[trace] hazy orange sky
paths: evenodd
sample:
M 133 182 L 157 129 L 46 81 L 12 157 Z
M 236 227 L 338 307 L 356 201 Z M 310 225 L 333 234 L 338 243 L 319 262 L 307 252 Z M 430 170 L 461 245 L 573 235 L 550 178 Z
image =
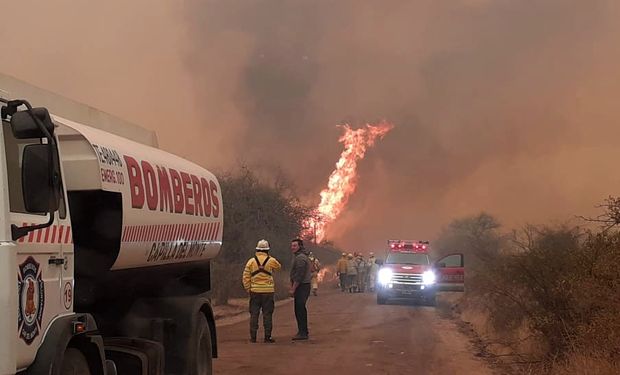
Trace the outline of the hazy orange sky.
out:
M 527 223 L 557 222 L 593 212 L 593 206 L 620 188 L 620 177 L 612 166 L 620 152 L 616 144 L 620 136 L 620 2 L 613 0 L 558 0 L 536 1 L 499 0 L 407 1 L 317 0 L 311 1 L 239 0 L 149 1 L 145 0 L 93 2 L 23 0 L 3 6 L 1 71 L 157 131 L 162 147 L 217 171 L 246 161 L 268 176 L 280 169 L 293 178 L 301 195 L 315 202 L 341 150 L 336 125 L 345 122 L 356 124 L 386 119 L 397 125 L 361 162 L 359 187 L 346 212 L 327 235 L 344 247 L 366 250 L 383 246 L 387 238 L 432 239 L 439 228 L 453 218 L 485 210 L 497 216 L 509 228 Z

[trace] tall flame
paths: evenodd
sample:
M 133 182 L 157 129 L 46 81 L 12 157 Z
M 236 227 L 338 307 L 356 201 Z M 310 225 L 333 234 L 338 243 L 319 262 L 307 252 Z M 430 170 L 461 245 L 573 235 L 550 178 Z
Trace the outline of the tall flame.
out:
M 339 142 L 344 144 L 344 148 L 334 170 L 329 177 L 327 188 L 320 192 L 321 200 L 316 210 L 318 214 L 306 222 L 306 236 L 315 238 L 315 242 L 321 242 L 325 236 L 325 228 L 341 214 L 347 204 L 350 197 L 356 189 L 357 179 L 357 163 L 363 159 L 367 150 L 375 144 L 376 140 L 384 137 L 394 126 L 386 121 L 375 124 L 368 124 L 364 127 L 359 129 L 353 129 L 347 124 L 341 126 L 344 130 L 344 134 L 340 137 Z

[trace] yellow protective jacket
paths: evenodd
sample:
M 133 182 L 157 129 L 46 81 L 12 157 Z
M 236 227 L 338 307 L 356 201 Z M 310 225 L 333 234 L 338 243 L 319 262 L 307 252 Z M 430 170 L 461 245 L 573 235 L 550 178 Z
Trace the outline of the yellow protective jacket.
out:
M 281 269 L 281 264 L 274 258 L 268 255 L 267 253 L 258 251 L 255 256 L 247 261 L 243 274 L 243 286 L 247 292 L 262 293 L 274 293 L 274 285 L 273 272 Z
M 337 271 L 341 274 L 347 274 L 347 267 L 348 263 L 346 258 L 340 258 L 337 263 Z

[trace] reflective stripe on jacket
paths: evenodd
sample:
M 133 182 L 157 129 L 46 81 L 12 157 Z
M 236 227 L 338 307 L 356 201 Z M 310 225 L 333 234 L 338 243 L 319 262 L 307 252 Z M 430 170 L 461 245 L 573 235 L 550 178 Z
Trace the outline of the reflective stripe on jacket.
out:
M 265 263 L 269 255 L 264 252 L 256 252 L 255 256 L 247 261 L 243 274 L 243 285 L 245 290 L 249 292 L 260 293 L 272 293 L 275 291 L 274 286 L 273 272 L 281 269 L 281 265 L 274 257 L 269 257 L 269 260 Z

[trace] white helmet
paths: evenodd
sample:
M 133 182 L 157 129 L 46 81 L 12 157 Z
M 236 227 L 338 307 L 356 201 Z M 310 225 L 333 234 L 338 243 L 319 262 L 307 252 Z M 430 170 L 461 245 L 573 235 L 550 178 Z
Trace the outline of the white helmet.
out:
M 263 239 L 257 242 L 256 250 L 265 251 L 266 251 L 270 250 L 270 246 L 268 241 Z

